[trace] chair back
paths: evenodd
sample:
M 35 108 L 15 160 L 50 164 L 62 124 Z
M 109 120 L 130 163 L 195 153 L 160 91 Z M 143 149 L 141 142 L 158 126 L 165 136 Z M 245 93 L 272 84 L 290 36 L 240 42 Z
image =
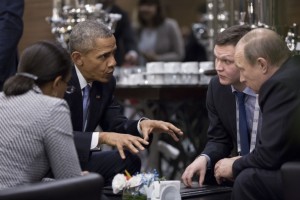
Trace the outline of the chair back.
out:
M 64 179 L 47 182 L 36 183 L 28 185 L 24 185 L 7 189 L 0 190 L 0 200 L 70 200 L 101 200 L 102 190 L 103 190 L 104 180 L 102 176 L 98 174 L 94 173 L 89 173 L 88 175 L 66 179 Z
M 282 165 L 281 170 L 283 183 L 284 199 L 287 200 L 299 200 L 300 194 L 300 162 L 287 162 Z

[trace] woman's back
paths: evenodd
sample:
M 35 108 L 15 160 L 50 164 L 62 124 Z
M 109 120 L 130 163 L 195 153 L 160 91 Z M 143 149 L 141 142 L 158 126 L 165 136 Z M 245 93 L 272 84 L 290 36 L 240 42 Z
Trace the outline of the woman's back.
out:
M 65 100 L 44 95 L 36 85 L 33 89 L 22 95 L 10 96 L 5 96 L 4 93 L 0 93 L 0 158 L 0 189 L 17 185 L 41 181 L 47 174 L 51 168 L 55 179 L 67 178 L 81 175 L 81 172 L 73 140 L 72 129 L 69 110 Z

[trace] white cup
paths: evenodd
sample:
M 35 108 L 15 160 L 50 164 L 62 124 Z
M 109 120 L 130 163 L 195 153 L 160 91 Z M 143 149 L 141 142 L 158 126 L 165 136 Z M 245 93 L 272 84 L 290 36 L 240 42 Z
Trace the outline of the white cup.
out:
M 147 74 L 147 83 L 151 85 L 163 85 L 164 83 L 164 75 L 162 74 Z
M 146 69 L 147 73 L 162 73 L 164 70 L 164 63 L 162 62 L 150 62 L 146 63 Z
M 164 83 L 167 85 L 175 85 L 182 84 L 182 75 L 177 73 L 167 73 L 169 74 L 165 74 L 164 77 Z
M 200 65 L 200 73 L 205 71 L 208 70 L 213 70 L 214 68 L 214 62 L 212 61 L 206 61 L 204 62 L 200 62 L 199 67 Z
M 180 73 L 181 71 L 181 62 L 165 62 L 164 65 L 164 73 Z
M 137 72 L 136 74 L 132 74 L 129 76 L 128 83 L 130 85 L 141 85 L 145 84 L 144 75 L 140 73 L 138 74 Z
M 195 74 L 199 73 L 199 63 L 197 62 L 183 62 L 181 66 L 181 72 L 184 73 L 190 73 Z
M 193 85 L 198 84 L 199 82 L 199 75 L 197 74 L 182 74 L 182 84 Z

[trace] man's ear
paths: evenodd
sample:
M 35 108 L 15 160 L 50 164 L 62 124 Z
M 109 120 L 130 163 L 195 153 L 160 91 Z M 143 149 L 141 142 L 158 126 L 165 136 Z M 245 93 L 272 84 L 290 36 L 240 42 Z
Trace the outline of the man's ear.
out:
M 82 54 L 80 52 L 76 51 L 74 51 L 73 53 L 72 51 L 71 57 L 73 61 L 76 66 L 82 66 L 83 65 Z
M 263 73 L 264 74 L 266 74 L 268 71 L 268 63 L 266 59 L 261 57 L 260 56 L 257 60 L 257 62 L 258 66 Z

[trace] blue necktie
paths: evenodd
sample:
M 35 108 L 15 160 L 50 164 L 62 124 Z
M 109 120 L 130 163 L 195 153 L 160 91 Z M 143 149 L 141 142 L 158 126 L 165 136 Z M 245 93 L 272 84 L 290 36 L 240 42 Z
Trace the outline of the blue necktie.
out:
M 86 87 L 84 87 L 83 92 L 83 130 L 81 131 L 85 131 L 87 125 L 88 113 L 89 108 L 90 94 L 89 96 L 90 92 L 90 88 L 91 88 L 89 84 L 88 83 Z
M 249 142 L 249 134 L 248 130 L 246 114 L 245 103 L 245 94 L 242 92 L 235 92 L 236 97 L 238 98 L 239 112 L 239 129 L 241 148 L 241 154 L 242 156 L 248 154 L 249 152 L 250 147 Z

